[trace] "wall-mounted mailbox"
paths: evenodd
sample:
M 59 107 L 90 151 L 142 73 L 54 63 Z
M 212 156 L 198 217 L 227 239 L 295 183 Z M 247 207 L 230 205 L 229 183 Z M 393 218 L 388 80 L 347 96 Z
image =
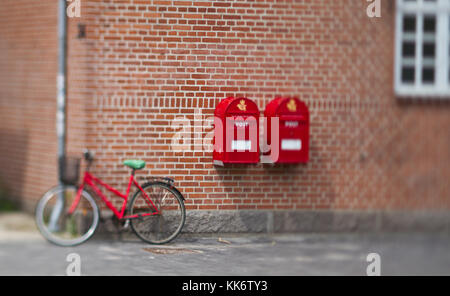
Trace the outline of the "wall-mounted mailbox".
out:
M 306 105 L 297 98 L 283 98 L 279 97 L 271 101 L 267 106 L 264 114 L 267 119 L 267 142 L 271 150 L 271 161 L 275 163 L 304 163 L 308 162 L 309 156 L 309 112 Z M 272 132 L 278 132 L 278 136 L 272 137 Z M 271 126 L 278 123 L 278 126 Z M 274 149 L 278 149 L 275 154 Z M 275 121 L 273 118 L 279 118 Z M 273 142 L 272 138 L 277 140 Z
M 231 97 L 221 101 L 217 106 L 215 111 L 214 130 L 214 143 L 213 160 L 215 165 L 223 165 L 229 163 L 259 163 L 259 110 L 256 103 L 246 98 L 235 98 Z

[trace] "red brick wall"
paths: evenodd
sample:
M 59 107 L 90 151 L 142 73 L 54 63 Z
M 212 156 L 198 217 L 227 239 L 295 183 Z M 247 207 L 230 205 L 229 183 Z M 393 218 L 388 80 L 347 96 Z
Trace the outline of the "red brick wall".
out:
M 57 7 L 55 1 L 1 0 L 0 5 L 0 181 L 9 191 L 11 196 L 20 200 L 24 207 L 31 209 L 36 199 L 57 181 L 56 166 L 56 154 L 57 148 L 55 127 L 56 115 L 56 86 L 57 58 Z
M 383 4 L 382 19 L 369 19 L 366 15 L 366 1 L 84 1 L 81 23 L 87 25 L 87 38 L 76 43 L 92 46 L 85 57 L 92 70 L 86 77 L 92 80 L 91 97 L 88 103 L 88 144 L 101 160 L 95 172 L 118 186 L 125 186 L 127 169 L 120 163 L 127 158 L 142 158 L 148 161 L 148 168 L 142 175 L 168 175 L 175 178 L 187 198 L 190 209 L 370 209 L 448 208 L 449 146 L 448 130 L 440 128 L 449 125 L 448 104 L 401 102 L 393 95 L 394 4 L 388 2 Z M 170 127 L 175 117 L 184 116 L 192 121 L 195 109 L 210 117 L 218 101 L 230 95 L 247 97 L 256 101 L 261 109 L 277 95 L 297 95 L 308 104 L 312 115 L 311 162 L 306 165 L 277 166 L 263 165 L 237 165 L 221 168 L 212 166 L 211 151 L 175 153 L 170 148 L 171 140 L 176 130 Z
M 392 0 L 383 2 L 381 19 L 369 19 L 366 15 L 367 2 L 362 0 L 234 1 L 106 1 L 82 0 L 82 18 L 70 20 L 69 64 L 69 151 L 78 153 L 85 145 L 95 151 L 98 160 L 94 172 L 107 181 L 124 189 L 128 170 L 120 163 L 126 158 L 142 158 L 148 162 L 147 169 L 138 175 L 165 175 L 174 177 L 187 199 L 188 209 L 208 210 L 273 209 L 446 209 L 450 207 L 449 195 L 450 139 L 447 132 L 450 121 L 449 103 L 401 101 L 393 94 L 394 30 L 395 10 Z M 212 166 L 212 151 L 173 152 L 170 148 L 172 138 L 177 131 L 171 125 L 176 117 L 194 118 L 194 111 L 199 110 L 206 116 L 212 116 L 215 107 L 220 100 L 230 95 L 247 97 L 256 101 L 261 111 L 277 95 L 295 95 L 307 103 L 311 113 L 310 163 L 306 165 L 235 165 L 222 168 Z M 87 37 L 83 39 L 76 38 L 78 22 L 86 25 Z M 5 84 L 5 74 L 2 69 L 0 83 Z M 195 132 L 203 137 L 209 130 Z M 13 121 L 21 123 L 25 120 L 14 117 Z M 2 105 L 6 101 L 2 92 Z

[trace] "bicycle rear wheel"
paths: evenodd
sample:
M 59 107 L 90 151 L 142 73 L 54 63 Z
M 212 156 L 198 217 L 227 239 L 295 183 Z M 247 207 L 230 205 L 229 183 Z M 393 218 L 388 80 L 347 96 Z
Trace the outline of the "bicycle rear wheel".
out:
M 169 242 L 176 238 L 181 231 L 184 225 L 186 216 L 183 198 L 180 192 L 168 184 L 161 182 L 153 182 L 142 185 L 142 188 L 151 201 L 151 203 L 140 190 L 135 193 L 130 203 L 128 211 L 130 215 L 140 215 L 140 217 L 131 219 L 131 228 L 139 238 L 148 243 L 153 244 L 164 244 Z M 158 210 L 158 213 L 155 209 L 155 206 Z
M 37 205 L 35 216 L 38 228 L 43 236 L 49 241 L 60 246 L 72 246 L 80 244 L 88 240 L 94 233 L 99 223 L 100 216 L 98 207 L 93 197 L 85 189 L 81 193 L 80 200 L 72 215 L 68 213 L 73 201 L 76 197 L 78 189 L 74 186 L 57 186 L 46 192 Z

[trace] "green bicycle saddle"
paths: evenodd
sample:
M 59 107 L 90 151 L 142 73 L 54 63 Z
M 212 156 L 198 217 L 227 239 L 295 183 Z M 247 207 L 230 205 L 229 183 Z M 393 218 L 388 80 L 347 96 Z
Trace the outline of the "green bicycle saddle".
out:
M 123 163 L 124 165 L 129 167 L 135 170 L 139 170 L 144 168 L 146 164 L 145 161 L 139 160 L 125 160 Z

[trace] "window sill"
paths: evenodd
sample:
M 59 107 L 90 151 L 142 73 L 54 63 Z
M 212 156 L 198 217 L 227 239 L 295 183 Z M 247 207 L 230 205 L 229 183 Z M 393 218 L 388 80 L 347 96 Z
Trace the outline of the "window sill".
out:
M 395 90 L 395 94 L 397 98 L 402 99 L 411 99 L 442 100 L 450 100 L 450 88 L 441 90 L 437 89 L 434 87 L 427 88 L 427 87 L 416 88 L 412 87 L 397 87 Z

